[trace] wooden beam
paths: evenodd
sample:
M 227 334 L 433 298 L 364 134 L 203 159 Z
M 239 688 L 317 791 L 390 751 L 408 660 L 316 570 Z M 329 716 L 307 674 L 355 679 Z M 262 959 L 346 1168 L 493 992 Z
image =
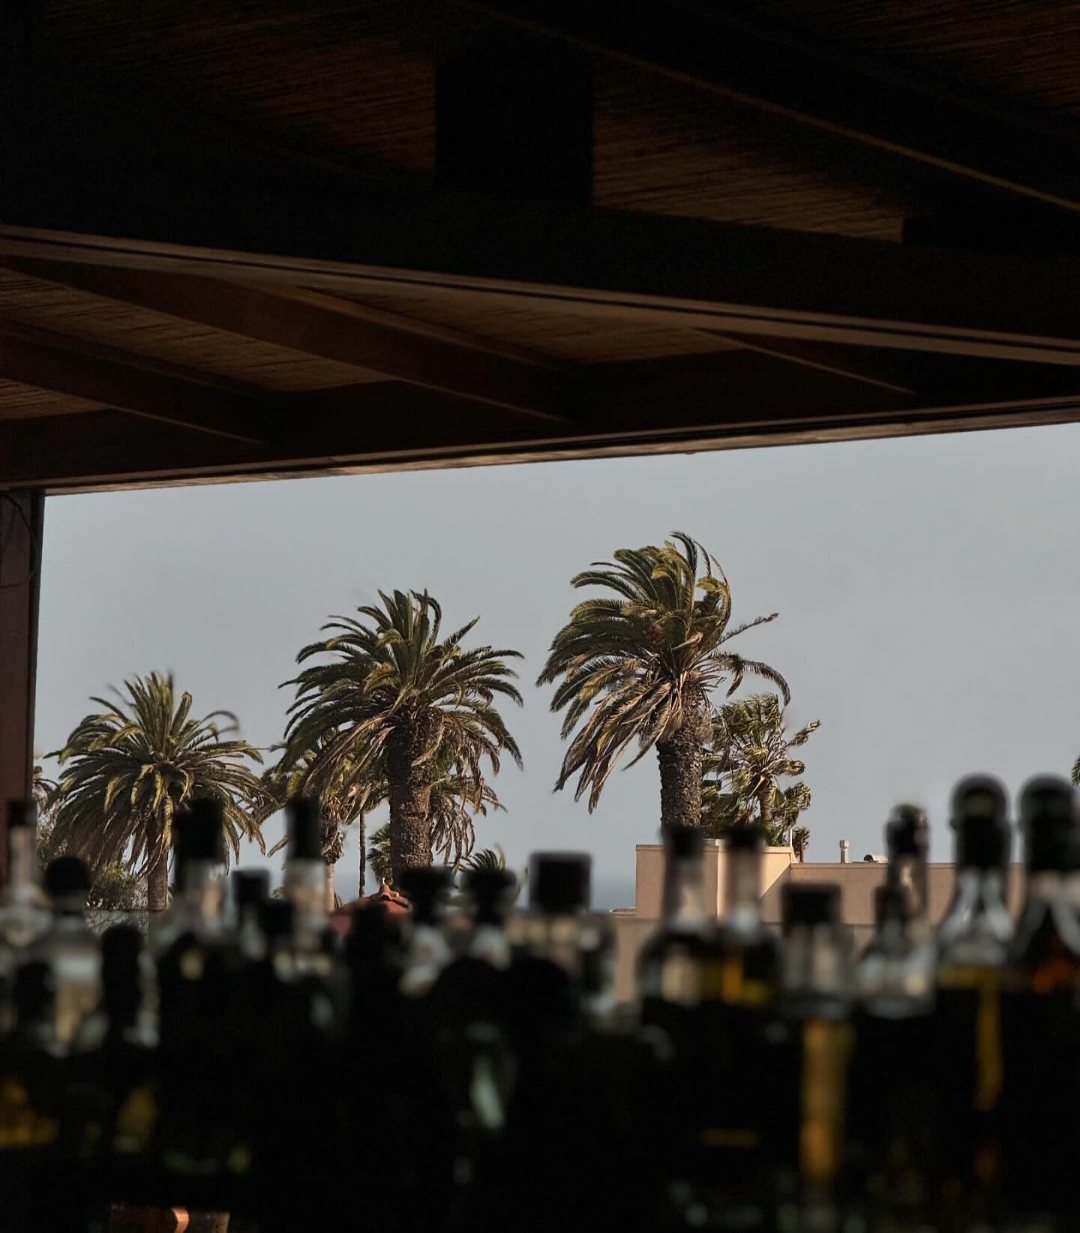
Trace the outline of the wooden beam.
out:
M 362 469 L 375 470 L 669 450 L 834 439 L 940 429 L 942 425 L 980 427 L 1060 422 L 1080 418 L 1080 381 L 1069 383 L 1067 373 L 1029 387 L 1003 380 L 976 401 L 961 395 L 917 400 L 808 369 L 793 384 L 790 371 L 768 356 L 733 352 L 726 372 L 657 374 L 616 383 L 597 382 L 588 401 L 588 419 L 572 424 L 543 423 L 512 412 L 395 383 L 363 385 L 290 398 L 292 431 L 261 447 L 183 432 L 109 411 L 0 423 L 0 485 L 42 484 L 52 491 L 213 478 L 268 477 Z
M 6 808 L 8 800 L 29 797 L 32 786 L 36 652 L 44 498 L 40 491 L 9 492 L 0 488 L 0 812 L 0 873 L 7 873 L 2 867 L 6 860 Z
M 563 420 L 572 410 L 571 384 L 556 363 L 540 361 L 459 332 L 300 287 L 269 287 L 181 273 L 155 273 L 12 257 L 3 263 L 28 275 L 242 336 L 367 369 L 414 385 L 528 413 L 542 419 Z
M 348 291 L 424 288 L 424 295 L 451 297 L 460 290 L 498 294 L 509 307 L 533 303 L 548 312 L 569 305 L 576 317 L 593 313 L 601 320 L 661 320 L 736 335 L 1006 359 L 1038 364 L 1080 365 L 1080 262 L 1064 259 L 930 252 L 882 242 L 600 210 L 570 211 L 503 202 L 491 215 L 476 207 L 466 213 L 439 197 L 406 199 L 391 193 L 365 208 L 359 201 L 350 217 L 364 217 L 364 228 L 350 224 L 350 240 L 334 261 L 295 252 L 306 247 L 322 254 L 331 224 L 297 232 L 290 256 L 259 251 L 257 220 L 245 220 L 248 252 L 0 226 L 0 260 L 33 258 L 38 276 L 63 279 L 66 265 L 95 265 L 130 271 L 195 272 L 277 288 L 284 285 Z M 88 272 L 71 275 L 90 286 Z
M 786 22 L 755 4 L 731 3 L 704 5 L 651 0 L 650 4 L 628 5 L 611 0 L 454 0 L 459 6 L 797 123 L 1014 195 L 1043 202 L 1070 212 L 1080 212 L 1080 135 L 1075 124 L 861 50 L 824 41 L 813 29 Z
M 201 432 L 252 442 L 263 441 L 273 430 L 273 403 L 240 391 L 228 382 L 150 358 L 31 327 L 0 321 L 0 378 L 120 408 L 129 413 Z

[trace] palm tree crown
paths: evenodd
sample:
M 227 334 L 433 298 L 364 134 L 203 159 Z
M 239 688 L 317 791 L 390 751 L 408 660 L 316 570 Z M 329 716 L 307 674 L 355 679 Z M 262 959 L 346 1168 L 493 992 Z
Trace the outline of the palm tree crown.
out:
M 54 837 L 64 850 L 82 855 L 96 872 L 119 860 L 138 875 L 148 875 L 148 906 L 155 911 L 165 906 L 171 825 L 175 811 L 195 796 L 214 798 L 223 804 L 228 847 L 238 856 L 241 836 L 252 838 L 265 850 L 256 819 L 265 793 L 249 762 L 261 762 L 259 751 L 241 739 L 223 739 L 238 727 L 235 715 L 218 710 L 200 719 L 191 718 L 192 696 L 186 692 L 177 697 L 172 677 L 156 673 L 126 681 L 117 701 L 91 698 L 102 710 L 84 717 L 57 754 L 62 770 L 54 798 Z
M 787 836 L 800 853 L 810 838 L 806 827 L 794 827 L 799 814 L 811 806 L 810 788 L 798 778 L 806 772 L 804 762 L 792 756 L 791 750 L 804 746 L 821 722 L 814 720 L 789 736 L 785 728 L 783 709 L 776 694 L 761 694 L 730 702 L 721 708 L 714 723 L 712 743 L 704 762 L 703 809 L 706 827 L 719 834 L 732 826 L 759 823 L 770 843 L 783 842 Z M 799 780 L 782 788 L 781 779 Z
M 590 811 L 596 806 L 609 775 L 630 745 L 638 745 L 630 766 L 656 746 L 661 769 L 661 819 L 663 826 L 700 824 L 701 763 L 709 729 L 709 694 L 725 682 L 731 694 L 749 674 L 773 681 L 788 699 L 789 690 L 782 676 L 766 664 L 745 658 L 729 649 L 730 642 L 745 631 L 775 619 L 776 613 L 731 628 L 732 601 L 729 583 L 712 556 L 696 541 L 680 531 L 665 545 L 615 551 L 613 562 L 599 562 L 571 580 L 574 588 L 599 587 L 615 595 L 588 599 L 576 606 L 554 640 L 538 683 L 558 682 L 551 709 L 565 712 L 561 735 L 572 738 L 556 785 L 560 789 L 577 774 L 576 798 L 587 792 Z
M 360 607 L 358 620 L 338 616 L 324 627 L 332 636 L 301 649 L 297 662 L 319 659 L 286 684 L 297 688 L 285 737 L 287 760 L 314 749 L 320 751 L 307 776 L 313 787 L 353 781 L 367 785 L 383 776 L 388 787 L 392 858 L 395 877 L 406 867 L 430 863 L 432 842 L 432 788 L 442 774 L 452 770 L 463 786 L 462 799 L 483 804 L 484 764 L 497 774 L 503 752 L 521 766 L 521 754 L 495 703 L 497 696 L 522 703 L 506 660 L 520 657 L 519 652 L 482 645 L 466 650 L 463 643 L 476 621 L 442 637 L 442 607 L 426 592 L 379 592 L 381 605 Z

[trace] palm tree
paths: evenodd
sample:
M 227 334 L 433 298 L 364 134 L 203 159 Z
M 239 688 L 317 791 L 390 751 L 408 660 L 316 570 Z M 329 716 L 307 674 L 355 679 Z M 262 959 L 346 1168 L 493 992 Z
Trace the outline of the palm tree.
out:
M 805 773 L 805 763 L 791 756 L 791 751 L 804 745 L 821 724 L 815 719 L 789 737 L 784 726 L 784 711 L 776 694 L 760 694 L 724 704 L 714 721 L 712 745 L 705 758 L 702 794 L 704 823 L 709 832 L 717 835 L 734 826 L 759 824 L 769 843 L 791 842 L 800 860 L 809 840 L 809 830 L 795 825 L 800 814 L 811 806 L 810 787 L 800 781 L 781 788 L 780 779 L 796 779 Z
M 574 588 L 601 587 L 614 597 L 592 598 L 578 604 L 554 639 L 539 684 L 560 681 L 552 702 L 552 711 L 566 710 L 562 728 L 564 740 L 577 730 L 565 755 L 556 790 L 577 774 L 576 800 L 588 791 L 588 808 L 593 810 L 614 767 L 631 744 L 638 744 L 631 766 L 655 746 L 661 771 L 661 826 L 700 825 L 703 756 L 709 734 L 712 692 L 726 682 L 730 695 L 748 674 L 763 677 L 777 684 L 787 700 L 789 693 L 785 680 L 770 666 L 733 653 L 727 644 L 744 631 L 776 619 L 775 613 L 729 629 L 732 595 L 726 578 L 712 556 L 691 537 L 675 532 L 674 543 L 615 551 L 614 562 L 598 562 L 571 580 Z
M 506 660 L 521 654 L 484 645 L 465 650 L 463 642 L 477 621 L 441 638 L 442 609 L 427 592 L 396 592 L 379 594 L 381 605 L 358 608 L 362 621 L 338 616 L 323 628 L 333 635 L 300 650 L 298 664 L 317 657 L 322 659 L 285 684 L 297 687 L 285 738 L 287 758 L 315 748 L 322 751 L 309 776 L 314 785 L 355 778 L 363 782 L 377 772 L 385 774 L 389 800 L 391 860 L 395 878 L 406 868 L 430 864 L 432 845 L 432 792 L 440 766 L 450 766 L 471 788 L 474 798 L 484 778 L 481 765 L 486 761 L 495 774 L 505 751 L 521 766 L 520 752 L 494 703 L 497 695 L 522 703 Z
M 265 791 L 248 762 L 261 762 L 260 753 L 245 740 L 224 738 L 238 727 L 235 715 L 218 710 L 201 719 L 191 719 L 192 698 L 188 692 L 177 697 L 172 677 L 154 673 L 125 682 L 116 702 L 91 698 L 103 711 L 85 716 L 56 755 L 62 768 L 55 800 L 54 837 L 62 849 L 82 856 L 96 873 L 119 860 L 134 874 L 147 877 L 147 905 L 152 912 L 166 907 L 171 824 L 175 811 L 196 796 L 220 800 L 224 810 L 227 844 L 237 856 L 241 837 L 253 838 L 265 852 L 257 816 L 264 806 Z

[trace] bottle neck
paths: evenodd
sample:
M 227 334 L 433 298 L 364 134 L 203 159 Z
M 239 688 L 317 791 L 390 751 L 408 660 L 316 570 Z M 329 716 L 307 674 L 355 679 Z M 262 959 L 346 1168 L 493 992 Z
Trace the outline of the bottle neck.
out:
M 286 896 L 295 907 L 297 923 L 308 929 L 324 929 L 328 918 L 326 864 L 323 860 L 293 859 L 286 862 L 284 884 Z
M 9 830 L 8 865 L 8 880 L 6 896 L 9 902 L 19 903 L 33 900 L 37 897 L 36 834 L 34 827 L 21 826 Z
M 662 910 L 664 923 L 668 930 L 674 932 L 698 932 L 705 924 L 703 869 L 700 857 L 686 858 L 669 858 L 666 863 Z
M 737 929 L 755 929 L 760 923 L 761 866 L 762 862 L 761 852 L 750 849 L 737 849 L 726 854 L 725 871 L 726 924 Z
M 797 997 L 804 995 L 828 998 L 844 997 L 849 991 L 849 955 L 846 941 L 833 926 L 826 924 L 809 925 L 795 922 L 786 932 L 782 951 L 784 992 Z
M 214 928 L 219 927 L 224 894 L 224 882 L 222 866 L 219 862 L 203 861 L 184 861 L 177 868 L 178 895 L 177 906 L 185 915 L 195 915 L 204 925 Z

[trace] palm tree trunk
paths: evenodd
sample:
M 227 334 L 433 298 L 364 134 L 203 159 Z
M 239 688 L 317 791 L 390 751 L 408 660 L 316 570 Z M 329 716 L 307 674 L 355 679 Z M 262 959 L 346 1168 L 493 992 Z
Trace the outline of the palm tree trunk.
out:
M 666 828 L 674 826 L 700 826 L 702 819 L 701 795 L 706 731 L 704 701 L 697 708 L 690 708 L 682 726 L 668 739 L 657 744 L 657 751 L 661 781 L 661 827 Z
M 327 861 L 325 864 L 325 887 L 326 911 L 333 911 L 335 904 L 335 879 L 336 863 Z
M 168 856 L 167 849 L 161 849 L 158 855 L 151 863 L 147 871 L 147 906 L 150 913 L 166 910 L 168 897 Z M 159 820 L 155 818 L 148 821 L 147 828 L 151 849 L 155 848 L 159 841 L 161 833 Z
M 426 743 L 419 729 L 403 725 L 395 730 L 387 744 L 387 776 L 389 792 L 390 826 L 390 853 L 394 883 L 398 883 L 400 875 L 405 869 L 429 866 L 431 862 L 431 841 L 430 837 L 431 759 L 418 762 Z
M 760 789 L 757 794 L 757 799 L 759 811 L 759 820 L 763 831 L 767 836 L 772 824 L 772 785 L 770 784 Z
M 366 815 L 362 812 L 358 815 L 359 841 L 359 873 L 358 896 L 362 898 L 366 892 L 367 847 L 366 824 Z

